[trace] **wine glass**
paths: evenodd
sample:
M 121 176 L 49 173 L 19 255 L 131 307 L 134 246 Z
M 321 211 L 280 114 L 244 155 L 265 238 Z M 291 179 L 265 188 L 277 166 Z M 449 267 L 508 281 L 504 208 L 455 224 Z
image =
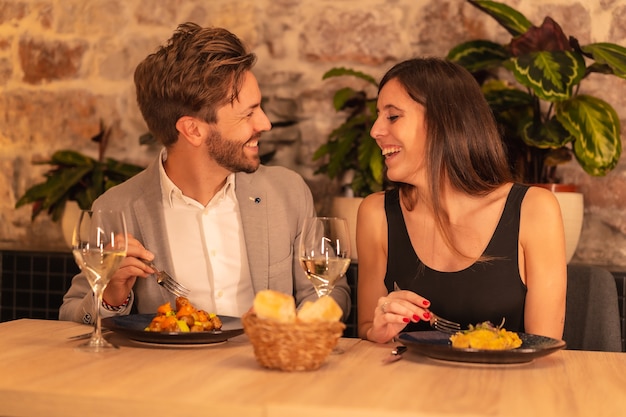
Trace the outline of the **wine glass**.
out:
M 319 297 L 330 295 L 336 283 L 346 272 L 350 264 L 350 238 L 346 219 L 335 217 L 313 217 L 305 219 L 301 236 L 299 251 L 299 259 L 307 277 L 312 283 Z
M 93 352 L 100 352 L 117 348 L 102 337 L 100 309 L 102 302 L 103 293 L 111 277 L 118 268 L 126 255 L 127 249 L 127 230 L 123 212 L 114 210 L 82 210 L 73 233 L 72 244 L 73 254 L 77 264 L 86 277 L 94 293 L 95 311 L 95 326 L 90 340 L 77 347 L 81 350 Z

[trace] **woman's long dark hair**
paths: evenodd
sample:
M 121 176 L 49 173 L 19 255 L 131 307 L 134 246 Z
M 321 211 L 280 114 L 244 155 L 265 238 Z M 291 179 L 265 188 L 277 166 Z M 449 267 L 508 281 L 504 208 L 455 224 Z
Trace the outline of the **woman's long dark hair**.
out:
M 447 180 L 453 188 L 471 195 L 486 195 L 497 187 L 512 180 L 504 149 L 493 114 L 480 89 L 478 84 L 470 73 L 458 64 L 438 58 L 415 58 L 396 64 L 385 74 L 380 83 L 379 92 L 389 80 L 395 79 L 403 86 L 411 98 L 425 108 L 425 123 L 427 132 L 425 165 L 428 173 L 431 202 L 437 225 L 442 232 L 445 240 L 451 245 L 449 222 L 447 213 L 442 205 L 440 191 Z M 419 199 L 418 190 L 413 186 L 405 183 L 399 185 L 403 203 L 408 210 L 412 210 Z

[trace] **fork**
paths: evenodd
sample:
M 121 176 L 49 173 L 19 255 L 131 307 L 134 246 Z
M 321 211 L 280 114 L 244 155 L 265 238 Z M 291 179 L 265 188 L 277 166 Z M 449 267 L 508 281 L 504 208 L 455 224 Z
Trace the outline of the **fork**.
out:
M 162 286 L 175 296 L 180 297 L 187 297 L 190 292 L 190 290 L 185 287 L 173 278 L 166 272 L 155 267 L 153 263 L 142 258 L 141 261 L 151 268 L 156 271 L 155 274 L 157 279 L 157 283 Z
M 428 310 L 430 314 L 429 325 L 435 329 L 440 332 L 453 334 L 461 330 L 460 324 L 443 318 L 437 315 L 430 310 Z M 401 290 L 397 283 L 398 282 L 394 282 L 394 290 Z
M 429 311 L 431 315 L 429 322 L 431 326 L 438 331 L 445 333 L 453 334 L 461 330 L 460 324 L 440 317 L 435 314 L 431 311 Z

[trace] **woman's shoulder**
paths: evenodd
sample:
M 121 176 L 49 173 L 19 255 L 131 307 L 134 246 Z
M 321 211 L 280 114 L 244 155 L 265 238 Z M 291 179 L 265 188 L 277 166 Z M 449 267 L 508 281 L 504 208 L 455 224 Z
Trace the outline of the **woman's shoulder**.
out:
M 527 210 L 536 211 L 540 213 L 549 208 L 556 209 L 560 209 L 560 207 L 557 199 L 553 192 L 545 188 L 537 186 L 529 186 L 524 199 L 523 208 Z
M 385 194 L 384 190 L 379 192 L 376 192 L 368 195 L 364 198 L 360 206 L 365 208 L 371 210 L 378 208 L 380 209 L 384 209 Z

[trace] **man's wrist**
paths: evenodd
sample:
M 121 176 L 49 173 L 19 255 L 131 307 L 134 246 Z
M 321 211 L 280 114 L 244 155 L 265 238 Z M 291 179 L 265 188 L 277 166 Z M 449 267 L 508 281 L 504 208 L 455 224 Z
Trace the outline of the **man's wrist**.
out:
M 127 307 L 129 303 L 131 298 L 131 294 L 129 293 L 127 297 L 123 303 L 119 305 L 112 305 L 108 303 L 104 300 L 104 297 L 102 300 L 102 306 L 105 310 L 109 311 L 116 312 L 120 311 Z

